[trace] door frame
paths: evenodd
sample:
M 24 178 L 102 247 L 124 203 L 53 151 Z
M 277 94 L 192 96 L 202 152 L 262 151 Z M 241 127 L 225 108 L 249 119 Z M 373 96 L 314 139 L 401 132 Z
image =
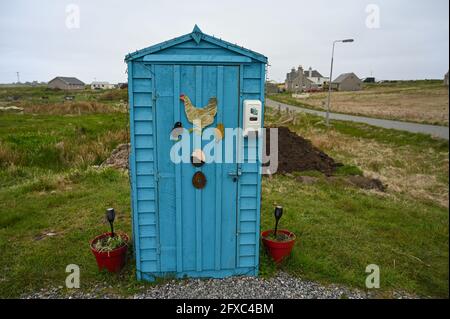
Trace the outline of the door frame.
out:
M 157 107 L 158 94 L 156 90 L 156 81 L 157 81 L 155 69 L 156 65 L 172 65 L 173 67 L 185 65 L 200 66 L 234 66 L 238 68 L 237 89 L 238 94 L 237 99 L 237 126 L 243 128 L 242 118 L 243 88 L 243 72 L 245 63 L 240 63 L 214 62 L 210 63 L 202 62 L 183 62 L 159 61 L 157 62 L 144 63 L 149 66 L 152 74 L 152 87 L 151 87 L 153 107 L 152 108 L 152 114 L 154 121 L 154 132 L 158 132 Z M 156 210 L 156 219 L 157 257 L 157 267 L 160 273 L 164 273 L 168 272 L 161 269 L 161 248 L 160 225 L 160 209 L 159 164 L 158 157 L 154 155 L 155 179 L 155 190 L 156 198 L 155 202 Z M 235 254 L 234 269 L 242 268 L 239 265 L 240 261 L 239 259 L 240 253 L 239 249 L 240 227 L 240 189 L 241 187 L 240 178 L 236 181 L 235 230 Z M 176 246 L 182 245 L 182 237 L 177 235 L 180 233 L 178 227 L 183 227 L 181 220 L 180 225 L 176 222 Z M 176 196 L 176 221 L 179 217 L 178 214 L 182 208 L 182 204 L 178 203 L 178 199 Z M 159 152 L 157 133 L 153 137 L 155 153 Z M 192 272 L 179 267 L 180 263 L 176 262 L 177 273 L 181 273 Z M 237 152 L 240 152 L 243 147 L 240 143 L 240 139 L 237 139 Z M 241 163 L 236 163 L 236 172 L 240 171 L 242 167 Z M 220 268 L 217 272 L 229 271 L 230 270 Z M 241 154 L 236 154 L 236 158 L 240 158 Z M 177 192 L 179 183 L 176 182 Z M 182 167 L 176 165 L 175 169 Z M 177 172 L 175 172 L 175 180 L 177 177 Z M 177 261 L 179 257 L 177 248 Z

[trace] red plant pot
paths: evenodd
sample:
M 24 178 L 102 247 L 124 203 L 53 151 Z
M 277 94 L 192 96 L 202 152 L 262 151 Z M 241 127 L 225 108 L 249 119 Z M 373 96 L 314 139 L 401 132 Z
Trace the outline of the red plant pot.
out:
M 93 239 L 90 243 L 91 250 L 95 257 L 98 265 L 99 271 L 106 269 L 110 272 L 118 272 L 122 269 L 125 264 L 129 238 L 126 234 L 120 233 L 121 236 L 126 240 L 127 244 L 123 246 L 109 252 L 99 252 L 94 248 L 94 244 L 99 240 L 103 238 L 111 236 L 111 233 L 108 232 L 98 236 Z
M 285 234 L 289 236 L 290 240 L 282 242 L 272 240 L 269 236 L 273 234 L 275 230 L 269 230 L 262 232 L 261 237 L 262 237 L 262 241 L 264 245 L 273 259 L 276 263 L 280 263 L 285 257 L 289 256 L 291 252 L 295 242 L 296 237 L 294 233 L 286 230 L 277 230 L 277 233 L 281 233 Z

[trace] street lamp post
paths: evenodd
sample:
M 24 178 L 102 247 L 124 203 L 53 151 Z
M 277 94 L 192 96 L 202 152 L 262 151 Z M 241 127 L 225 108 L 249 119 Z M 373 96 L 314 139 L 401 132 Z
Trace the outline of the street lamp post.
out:
M 331 62 L 331 67 L 329 81 L 329 88 L 327 105 L 326 114 L 326 125 L 329 126 L 329 122 L 330 104 L 332 88 L 332 82 L 333 68 L 334 58 L 335 44 L 339 42 L 345 43 L 349 43 L 354 41 L 354 39 L 345 39 L 343 40 L 337 40 L 333 41 L 332 53 Z

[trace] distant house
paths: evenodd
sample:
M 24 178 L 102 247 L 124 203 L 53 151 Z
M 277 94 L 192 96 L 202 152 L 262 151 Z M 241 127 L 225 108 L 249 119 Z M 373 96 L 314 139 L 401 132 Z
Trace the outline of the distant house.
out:
M 74 77 L 64 77 L 58 76 L 47 83 L 48 88 L 58 89 L 65 90 L 83 90 L 85 87 L 85 83 Z
M 444 77 L 444 84 L 445 86 L 449 86 L 449 72 L 447 72 Z
M 311 83 L 311 88 L 315 88 L 322 89 L 324 84 L 328 83 L 329 79 L 328 77 L 325 77 L 320 74 L 317 70 L 313 70 L 310 66 L 309 70 L 304 71 L 304 75 Z
M 92 90 L 107 89 L 113 89 L 115 87 L 114 84 L 110 84 L 109 82 L 103 82 L 95 81 L 91 83 L 91 88 Z
M 293 67 L 290 72 L 286 74 L 285 87 L 288 92 L 297 93 L 302 93 L 305 80 L 303 67 L 299 66 L 297 70 Z
M 278 93 L 279 92 L 281 93 L 286 91 L 285 83 L 278 83 L 277 85 L 278 89 Z
M 294 68 L 291 69 L 291 72 L 286 75 L 285 87 L 287 91 L 295 93 L 300 93 L 304 91 L 319 90 L 323 88 L 323 85 L 330 80 L 326 77 L 322 76 L 317 70 L 313 70 L 310 66 L 309 70 L 304 70 L 302 66 L 299 66 L 297 70 Z
M 358 91 L 362 89 L 363 83 L 354 73 L 344 73 L 337 77 L 332 83 L 332 88 L 338 91 Z
M 279 89 L 278 84 L 272 81 L 267 81 L 265 84 L 265 92 L 268 94 L 274 94 L 279 93 Z

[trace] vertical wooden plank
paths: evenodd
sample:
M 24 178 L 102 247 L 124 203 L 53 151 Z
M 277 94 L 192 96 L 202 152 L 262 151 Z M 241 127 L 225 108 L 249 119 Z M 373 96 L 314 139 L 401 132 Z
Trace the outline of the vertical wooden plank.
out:
M 138 280 L 141 280 L 141 266 L 140 251 L 139 228 L 139 224 L 137 204 L 136 174 L 135 151 L 134 117 L 134 107 L 133 84 L 133 62 L 128 62 L 128 84 L 130 126 L 130 141 L 131 145 L 130 150 L 130 156 L 129 160 L 131 175 L 131 196 L 132 218 L 132 222 L 133 236 L 135 249 L 134 249 L 136 261 L 136 275 Z
M 182 216 L 181 212 L 182 206 L 181 174 L 181 164 L 175 164 L 175 168 L 176 202 L 176 234 L 177 272 L 182 272 L 183 268 L 182 259 Z M 174 123 L 181 121 L 180 116 L 180 102 L 179 98 L 180 92 L 180 66 L 176 65 L 174 68 Z
M 255 241 L 256 245 L 255 250 L 255 275 L 258 275 L 259 269 L 259 262 L 260 240 L 260 220 L 261 198 L 261 181 L 262 177 L 261 172 L 262 172 L 261 167 L 261 162 L 258 160 L 257 162 L 258 167 L 257 188 L 257 201 L 256 226 Z M 265 99 L 265 63 L 260 64 L 261 69 L 260 88 L 260 97 L 262 105 L 262 109 L 261 112 L 262 116 L 261 127 L 264 127 L 264 121 Z M 262 157 L 262 152 L 263 150 L 261 146 L 264 144 L 259 145 L 257 142 L 258 148 L 258 159 L 261 159 Z
M 157 170 L 158 176 L 157 180 L 158 194 L 159 218 L 160 258 L 161 267 L 163 272 L 175 272 L 177 269 L 177 253 L 176 248 L 177 244 L 176 235 L 176 202 L 175 165 L 170 159 L 169 155 L 172 144 L 168 137 L 173 127 L 174 109 L 174 69 L 173 65 L 164 65 L 155 65 L 156 89 L 157 93 L 156 110 L 156 114 L 157 150 L 155 158 L 157 162 Z
M 216 163 L 209 163 L 202 166 L 202 171 L 205 175 L 207 179 L 207 186 L 202 189 L 202 209 L 201 213 L 202 234 L 202 271 L 213 271 L 215 268 L 215 235 L 216 199 L 215 201 L 216 193 L 215 185 L 217 184 L 216 177 Z M 211 97 L 217 97 L 217 66 L 209 65 L 202 66 L 202 89 L 201 93 L 202 97 L 202 103 L 198 106 L 203 108 L 207 103 Z M 214 137 L 204 133 L 202 139 L 203 146 L 210 143 L 217 145 L 214 140 Z M 207 127 L 203 132 L 216 126 L 217 122 L 217 113 L 214 120 L 214 123 Z
M 216 202 L 215 213 L 216 213 L 215 220 L 215 269 L 220 271 L 221 265 L 221 230 L 222 208 L 222 164 L 216 162 L 216 199 L 215 197 Z M 217 96 L 218 102 L 217 123 L 223 123 L 223 66 L 217 66 Z
M 155 128 L 154 132 L 157 132 L 156 124 L 157 118 L 157 102 L 156 81 L 159 81 L 155 75 L 155 66 L 153 63 L 151 66 L 151 72 L 154 77 L 152 83 L 152 92 L 153 106 L 152 108 L 153 124 Z M 161 241 L 159 229 L 159 222 L 156 222 L 156 227 L 157 249 L 157 269 L 161 270 L 161 257 L 160 253 Z M 158 221 L 160 217 L 159 202 L 159 190 L 158 183 L 155 183 L 155 192 L 157 199 L 155 202 L 156 210 L 155 216 L 157 221 Z M 158 179 L 158 163 L 157 156 L 154 156 L 154 163 L 153 161 L 155 176 L 156 174 L 156 182 Z M 154 149 L 158 151 L 157 134 L 153 134 L 153 141 Z
M 182 253 L 183 265 L 183 271 L 195 271 L 197 258 L 196 253 L 197 248 L 196 241 L 197 236 L 196 231 L 196 190 L 192 185 L 192 181 L 191 179 L 196 170 L 194 166 L 190 162 L 186 163 L 182 163 L 181 173 L 182 175 L 181 186 L 183 197 L 181 215 L 182 213 L 182 237 L 183 249 Z M 186 94 L 193 99 L 195 98 L 195 66 L 189 65 L 180 65 L 180 93 Z M 188 120 L 185 113 L 185 108 L 183 103 L 180 104 L 181 112 L 181 121 L 184 128 L 192 128 L 192 124 Z M 192 132 L 189 137 L 191 140 L 193 136 Z
M 237 227 L 237 189 L 238 181 L 234 181 L 228 174 L 237 170 L 237 164 L 234 159 L 231 163 L 222 163 L 222 199 L 221 240 L 221 269 L 236 269 Z M 222 113 L 224 126 L 228 128 L 238 128 L 239 108 L 239 66 L 224 66 L 223 79 L 223 115 Z M 230 150 L 235 156 L 235 149 Z M 225 136 L 225 138 L 233 138 L 233 136 Z
M 237 189 L 237 197 L 236 220 L 236 267 L 239 267 L 240 263 L 240 204 L 241 200 L 240 195 L 241 183 L 239 178 Z M 238 91 L 239 89 L 238 106 L 238 121 L 237 119 L 238 124 L 241 129 L 243 128 L 243 101 L 244 65 L 241 64 L 239 67 L 239 84 Z M 237 142 L 238 145 L 237 148 L 237 153 L 238 165 L 237 163 L 238 170 L 241 170 L 242 165 L 239 161 L 245 155 L 241 153 L 241 147 L 242 147 L 240 138 Z M 245 140 L 244 143 L 245 146 Z
M 195 195 L 196 197 L 196 258 L 196 270 L 201 272 L 202 268 L 202 222 L 202 192 L 200 189 L 196 189 Z M 196 72 L 195 76 L 196 80 L 196 95 L 195 102 L 198 108 L 202 102 L 202 66 L 196 66 L 195 68 Z M 193 132 L 192 134 L 194 137 L 194 150 L 202 147 L 201 142 L 201 135 L 200 137 Z M 197 168 L 196 171 L 201 171 L 201 168 Z

